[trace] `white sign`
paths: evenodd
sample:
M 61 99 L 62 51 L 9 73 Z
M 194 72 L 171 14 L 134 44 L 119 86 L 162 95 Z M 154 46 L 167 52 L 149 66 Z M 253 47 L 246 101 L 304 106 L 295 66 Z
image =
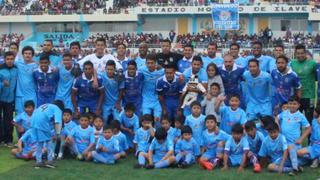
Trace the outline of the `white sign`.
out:
M 144 7 L 137 7 L 133 12 L 137 14 L 211 14 L 213 9 L 209 6 L 190 6 L 168 7 L 156 7 L 146 6 Z M 278 5 L 264 6 L 266 5 L 242 6 L 240 4 L 239 9 L 239 13 L 242 14 L 251 14 L 272 13 L 307 13 L 311 12 L 312 7 L 308 5 L 299 5 L 301 6 L 293 5 Z

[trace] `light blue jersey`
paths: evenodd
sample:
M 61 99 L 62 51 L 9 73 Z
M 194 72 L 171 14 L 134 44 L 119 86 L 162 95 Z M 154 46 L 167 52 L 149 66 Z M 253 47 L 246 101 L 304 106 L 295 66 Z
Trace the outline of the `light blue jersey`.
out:
M 88 148 L 90 144 L 94 144 L 95 140 L 94 133 L 94 129 L 91 127 L 90 126 L 85 129 L 84 129 L 79 125 L 72 129 L 70 136 L 69 134 L 69 137 L 73 138 L 75 144 L 74 144 L 77 150 L 76 151 L 81 154 Z
M 59 107 L 53 104 L 43 104 L 34 111 L 31 118 L 31 128 L 37 131 L 40 131 L 44 133 L 37 133 L 38 137 L 36 137 L 38 141 L 43 142 L 41 141 L 46 141 L 51 139 L 51 133 L 53 129 L 53 125 L 52 120 L 54 117 L 54 123 L 58 124 L 62 124 L 61 119 L 62 121 L 62 112 Z
M 219 130 L 218 132 L 214 132 L 210 133 L 207 129 L 203 131 L 202 136 L 202 141 L 200 145 L 206 149 L 205 155 L 206 157 L 210 156 L 211 157 L 215 157 L 217 152 L 216 152 L 218 144 L 223 141 L 224 142 L 226 142 L 231 136 L 224 132 L 225 131 Z
M 123 152 L 127 151 L 129 147 L 128 146 L 127 140 L 125 135 L 124 135 L 120 130 L 118 134 L 114 134 L 113 137 L 114 138 L 117 140 L 118 140 L 119 146 L 119 152 Z
M 187 125 L 191 127 L 192 131 L 192 135 L 194 139 L 195 139 L 198 144 L 201 144 L 202 134 L 202 133 L 205 128 L 205 116 L 201 114 L 200 116 L 196 118 L 191 114 L 192 115 L 187 116 L 185 122 L 185 126 Z
M 223 58 L 219 57 L 211 58 L 208 56 L 202 56 L 203 66 L 204 69 L 207 69 L 207 66 L 211 63 L 213 63 L 217 65 L 218 66 L 222 66 L 222 65 L 224 62 Z
M 124 111 L 122 111 L 120 115 L 119 121 L 123 127 L 131 129 L 135 134 L 138 130 L 140 126 L 139 125 L 139 117 L 134 114 L 132 118 L 127 117 Z M 127 144 L 128 142 L 129 147 L 133 147 L 133 142 L 134 136 L 128 133 L 129 132 L 124 132 L 125 135 L 127 139 Z
M 146 61 L 145 57 L 144 59 L 139 56 L 137 57 L 136 57 L 135 61 L 137 65 L 137 68 L 138 70 L 145 67 L 146 65 Z
M 184 139 L 179 139 L 176 145 L 175 146 L 175 154 L 177 154 L 181 152 L 186 152 L 192 154 L 194 156 L 199 156 L 200 154 L 200 147 L 198 143 L 193 139 L 195 138 L 192 138 L 188 141 L 187 141 Z
M 168 152 L 168 151 L 172 151 L 174 150 L 174 146 L 172 142 L 167 139 L 162 143 L 160 144 L 157 139 L 153 139 L 149 148 L 150 149 L 148 150 L 153 152 L 153 163 L 156 163 L 160 161 Z
M 194 74 L 198 76 L 199 83 L 207 83 L 208 81 L 208 77 L 207 73 L 205 69 L 202 68 L 199 70 L 200 71 Z M 185 82 L 188 82 L 193 74 L 195 73 L 192 72 L 192 68 L 190 68 L 186 69 L 183 73 L 184 78 L 185 76 Z
M 29 153 L 31 151 L 36 151 L 36 146 L 37 144 L 32 132 L 32 130 L 29 130 L 25 132 L 20 139 L 22 141 L 23 145 L 22 154 L 25 155 Z
M 229 159 L 231 163 L 232 166 L 236 166 L 241 164 L 243 155 L 246 151 L 249 151 L 249 144 L 246 137 L 242 137 L 239 143 L 236 143 L 234 139 L 232 137 L 226 142 L 225 147 L 225 152 L 229 154 Z
M 238 57 L 238 58 L 234 60 L 236 65 L 237 65 L 243 68 L 247 69 L 248 65 L 248 60 L 245 58 L 241 56 Z
M 141 152 L 146 152 L 144 153 L 148 152 L 149 147 L 150 143 L 151 139 L 150 141 L 151 137 L 150 130 L 145 130 L 141 127 L 142 128 L 139 128 L 135 134 L 133 142 L 138 145 L 137 146 L 136 153 Z
M 270 74 L 266 72 L 261 71 L 259 75 L 257 77 L 253 77 L 249 71 L 246 71 L 243 75 L 243 77 L 245 81 L 247 92 L 246 96 L 247 95 L 249 102 L 247 103 L 252 103 L 257 105 L 266 103 L 270 103 L 271 99 L 271 82 L 272 82 Z
M 25 131 L 25 132 L 29 129 L 31 128 L 31 116 L 27 116 L 29 115 L 25 112 L 21 112 L 23 113 L 17 115 L 14 120 L 14 122 L 23 127 Z
M 116 102 L 118 99 L 120 90 L 124 89 L 124 81 L 120 81 L 120 82 L 113 78 L 108 77 L 106 74 L 104 74 L 100 77 L 102 77 L 102 84 L 104 87 L 105 96 L 104 103 L 105 106 L 114 106 Z
M 311 143 L 315 143 L 320 144 L 320 124 L 318 120 L 317 119 L 313 119 L 312 122 L 312 130 L 310 139 Z
M 305 116 L 299 111 L 292 113 L 288 110 L 287 110 L 278 115 L 278 116 L 281 132 L 285 137 L 289 145 L 291 144 L 295 144 L 296 141 L 300 138 L 301 134 L 301 128 L 304 127 L 309 127 L 310 125 Z
M 246 135 L 246 139 L 247 138 L 249 145 L 251 153 L 252 151 L 254 154 L 258 154 L 261 147 L 263 141 L 265 137 L 264 136 L 261 132 L 257 131 L 256 132 L 256 136 L 253 138 L 250 137 L 252 136 Z
M 262 55 L 258 58 L 256 58 L 259 62 L 259 66 L 261 70 L 266 72 L 270 72 L 274 69 L 276 69 L 276 60 L 273 58 L 269 56 Z M 251 60 L 252 59 L 256 57 L 252 56 L 252 55 L 247 57 L 247 61 Z
M 175 143 L 175 140 L 179 138 L 180 136 L 179 132 L 177 132 L 178 130 L 176 128 L 170 127 L 167 132 L 167 139 Z
M 286 139 L 282 134 L 279 134 L 277 138 L 274 140 L 269 136 L 266 137 L 263 142 L 259 152 L 259 156 L 262 157 L 270 157 L 272 162 L 276 162 L 277 159 L 282 158 L 283 154 L 283 152 L 287 150 L 288 147 Z
M 97 149 L 101 146 L 105 147 L 107 150 L 107 152 L 100 152 L 98 153 L 107 158 L 112 158 L 114 154 L 119 153 L 120 151 L 119 141 L 114 137 L 113 136 L 109 139 L 107 139 L 103 136 L 100 136 L 98 140 L 96 145 L 96 149 Z
M 229 134 L 231 134 L 231 130 L 233 125 L 237 123 L 239 123 L 243 126 L 246 122 L 246 113 L 240 108 L 235 109 L 237 110 L 232 110 L 231 107 L 227 106 L 221 106 L 220 109 L 219 114 L 220 112 L 221 118 L 220 129 Z
M 71 68 L 70 70 L 66 70 L 64 66 L 60 66 L 59 69 L 59 78 L 58 85 L 55 98 L 56 100 L 60 100 L 64 102 L 65 108 L 67 108 L 73 110 L 73 106 L 71 100 L 71 94 L 73 83 L 75 78 L 71 73 Z
M 34 104 L 35 103 L 37 102 L 36 95 L 36 87 L 33 76 L 33 71 L 37 69 L 38 65 L 34 62 L 28 64 L 23 61 L 16 61 L 15 64 L 18 70 L 18 75 L 16 91 L 16 108 L 18 113 L 22 113 L 24 109 L 24 103 L 29 100 L 33 100 Z
M 156 102 L 158 102 L 158 98 L 156 90 L 156 83 L 159 78 L 164 75 L 164 69 L 158 70 L 156 70 L 152 72 L 149 71 L 147 67 L 143 67 L 145 68 L 140 69 L 140 71 L 143 75 L 144 76 L 142 92 L 143 101 L 143 105 L 144 103 L 151 104 L 149 103 L 153 104 Z
M 72 130 L 78 125 L 73 121 L 71 120 L 70 122 L 66 123 L 65 122 L 62 130 L 61 135 L 61 136 L 66 137 L 67 137 L 71 134 Z

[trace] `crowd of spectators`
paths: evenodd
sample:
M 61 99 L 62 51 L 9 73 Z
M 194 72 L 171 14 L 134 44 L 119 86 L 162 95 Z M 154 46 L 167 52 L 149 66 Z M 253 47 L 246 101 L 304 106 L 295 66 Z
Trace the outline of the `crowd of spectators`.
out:
M 12 42 L 16 42 L 18 44 L 22 41 L 23 41 L 25 37 L 24 36 L 23 34 L 11 33 L 9 34 L 0 34 L 0 48 L 5 48 L 9 47 L 10 43 Z

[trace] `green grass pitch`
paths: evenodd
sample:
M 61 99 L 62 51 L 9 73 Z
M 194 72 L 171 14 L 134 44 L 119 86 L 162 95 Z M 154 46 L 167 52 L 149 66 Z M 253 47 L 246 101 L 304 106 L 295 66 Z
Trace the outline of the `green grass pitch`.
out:
M 123 159 L 114 165 L 108 165 L 96 164 L 92 162 L 82 162 L 71 159 L 62 160 L 57 162 L 57 169 L 33 169 L 34 161 L 25 161 L 16 159 L 10 155 L 10 149 L 5 147 L 0 147 L 0 179 L 9 180 L 30 179 L 34 180 L 37 179 L 65 179 L 69 180 L 74 179 L 106 179 L 115 180 L 122 179 L 126 180 L 130 179 L 148 180 L 152 179 L 153 180 L 159 179 L 166 180 L 170 179 L 197 180 L 217 179 L 230 180 L 239 180 L 243 179 L 248 180 L 261 180 L 265 179 L 269 180 L 284 179 L 315 180 L 320 177 L 320 169 L 311 169 L 307 167 L 305 168 L 304 172 L 295 177 L 290 177 L 285 174 L 270 173 L 265 170 L 259 174 L 253 173 L 251 168 L 247 168 L 244 172 L 238 173 L 236 168 L 233 168 L 227 171 L 221 171 L 219 168 L 209 172 L 200 168 L 197 164 L 187 169 L 170 168 L 158 170 L 134 169 L 133 166 L 137 161 L 131 154 L 127 159 Z

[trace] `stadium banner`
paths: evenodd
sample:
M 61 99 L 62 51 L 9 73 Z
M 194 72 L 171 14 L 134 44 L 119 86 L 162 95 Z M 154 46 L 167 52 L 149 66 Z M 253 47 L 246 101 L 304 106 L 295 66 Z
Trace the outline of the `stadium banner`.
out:
M 66 43 L 74 41 L 80 41 L 84 38 L 82 38 L 82 33 L 75 33 L 57 32 L 39 32 L 41 33 L 37 33 L 36 40 L 37 42 L 42 44 L 46 39 L 50 39 L 52 40 L 54 45 L 59 45 L 60 43 L 61 42 Z
M 240 5 L 239 8 L 239 13 L 242 14 L 259 14 L 270 13 L 268 14 L 277 13 L 307 13 L 312 12 L 312 6 L 308 5 L 256 5 L 252 5 L 246 6 Z M 147 15 L 154 14 L 211 14 L 212 12 L 212 7 L 210 6 L 185 6 L 161 7 L 145 6 L 141 6 L 143 7 L 139 7 L 135 8 L 134 13 L 139 14 L 143 14 Z
M 239 28 L 239 4 L 235 3 L 221 4 L 214 3 L 213 5 L 212 3 L 212 11 L 213 29 L 216 30 L 238 30 Z

